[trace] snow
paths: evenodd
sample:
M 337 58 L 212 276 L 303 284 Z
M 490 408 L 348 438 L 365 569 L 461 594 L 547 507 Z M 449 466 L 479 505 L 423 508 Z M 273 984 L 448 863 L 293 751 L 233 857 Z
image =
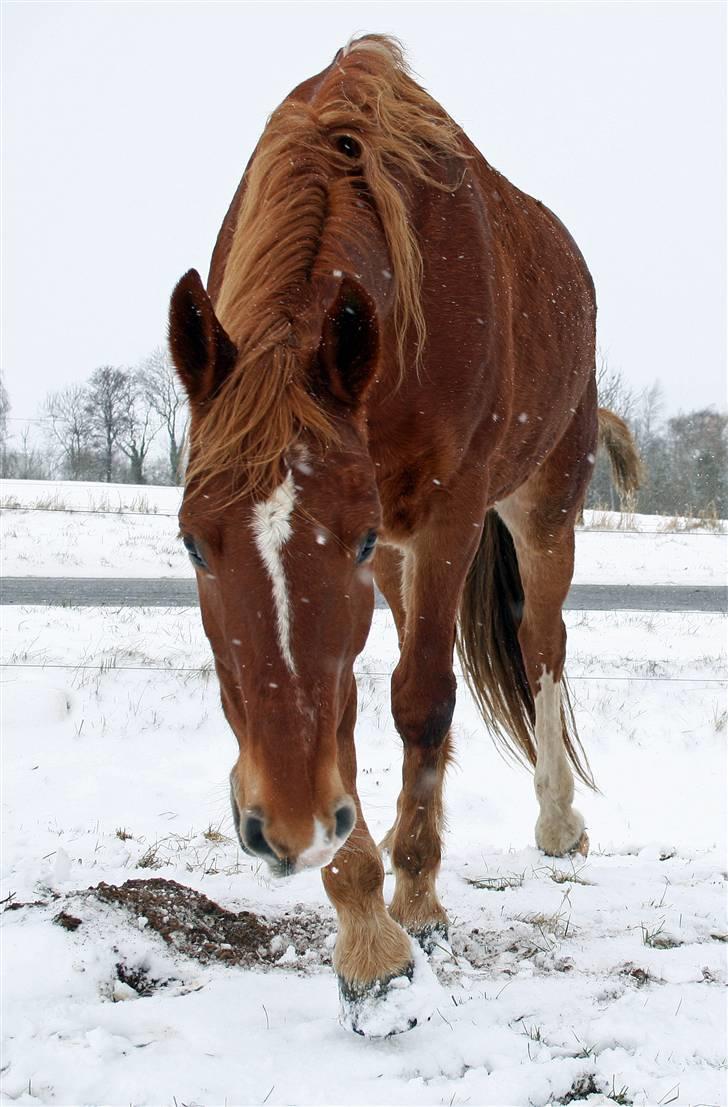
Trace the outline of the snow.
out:
M 329 963 L 336 921 L 315 871 L 277 882 L 235 846 L 228 807 L 227 775 L 237 747 L 224 721 L 197 610 L 3 608 L 4 830 L 0 895 L 7 905 L 42 903 L 4 912 L 3 1094 L 18 1103 L 353 1104 L 513 1104 L 663 1102 L 716 1104 L 725 1102 L 726 855 L 725 826 L 726 646 L 723 620 L 716 615 L 570 612 L 567 619 L 575 710 L 602 794 L 578 794 L 593 847 L 588 859 L 553 861 L 532 845 L 537 806 L 528 773 L 500 758 L 461 686 L 455 719 L 456 758 L 447 780 L 448 823 L 439 892 L 452 920 L 450 942 L 429 959 L 432 1019 L 388 1040 L 358 1037 L 339 1026 L 337 984 Z M 267 969 L 199 962 L 163 941 L 145 919 L 102 902 L 87 889 L 151 876 L 175 880 L 233 911 L 249 910 L 276 923 L 286 917 L 312 921 L 309 942 L 274 937 Z M 388 711 L 388 680 L 398 647 L 390 614 L 378 610 L 366 649 L 357 663 L 361 705 L 357 733 L 361 798 L 375 838 L 383 835 L 393 818 L 402 754 Z M 53 922 L 62 910 L 82 923 L 72 932 Z M 152 982 L 147 995 L 128 985 L 129 972 Z
M 121 484 L 98 482 L 50 480 L 26 480 L 0 479 L 0 501 L 3 505 L 16 504 L 25 507 L 66 508 L 75 510 L 165 512 L 176 516 L 182 499 L 182 487 Z
M 189 577 L 194 575 L 185 550 L 178 538 L 177 512 L 181 498 L 181 488 L 114 485 L 77 482 L 1 481 L 0 503 L 18 505 L 2 513 L 3 571 L 8 576 Z M 586 512 L 584 527 L 577 530 L 575 584 L 626 584 L 725 585 L 728 560 L 728 535 L 726 526 L 714 531 L 687 529 L 689 521 L 639 515 L 622 516 L 614 512 Z M 78 515 L 78 511 L 111 512 Z M 31 510 L 41 504 L 44 510 Z

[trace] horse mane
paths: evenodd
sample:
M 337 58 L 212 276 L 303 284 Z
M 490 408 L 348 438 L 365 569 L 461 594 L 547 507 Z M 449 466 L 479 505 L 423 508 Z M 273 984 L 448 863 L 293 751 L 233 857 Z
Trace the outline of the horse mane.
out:
M 412 78 L 399 41 L 386 35 L 367 35 L 354 39 L 336 55 L 310 102 L 288 97 L 270 117 L 246 172 L 242 197 L 215 305 L 216 315 L 239 351 L 235 367 L 205 411 L 195 417 L 187 479 L 208 480 L 216 473 L 235 468 L 235 497 L 268 490 L 280 479 L 280 458 L 305 428 L 323 445 L 337 440 L 331 417 L 308 389 L 306 350 L 317 336 L 309 332 L 319 321 L 310 309 L 310 277 L 321 250 L 332 193 L 345 187 L 355 200 L 355 186 L 363 186 L 373 201 L 389 251 L 394 288 L 393 317 L 399 380 L 405 371 L 405 343 L 413 336 L 418 367 L 427 335 L 420 297 L 422 257 L 407 211 L 406 179 L 442 188 L 442 158 L 465 158 L 460 129 Z M 338 241 L 356 241 L 355 220 L 337 222 Z M 354 139 L 360 150 L 353 159 L 337 145 L 345 136 Z

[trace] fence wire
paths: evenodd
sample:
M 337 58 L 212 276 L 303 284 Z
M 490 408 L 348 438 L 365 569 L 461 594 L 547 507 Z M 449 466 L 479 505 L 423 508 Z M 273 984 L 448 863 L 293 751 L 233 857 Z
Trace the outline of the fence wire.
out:
M 44 671 L 49 670 L 63 670 L 75 672 L 113 673 L 126 671 L 163 673 L 169 675 L 184 673 L 212 676 L 215 672 L 214 667 L 133 665 L 125 665 L 105 664 L 102 660 L 97 664 L 81 664 L 51 662 L 45 663 L 21 663 L 0 661 L 0 669 L 10 669 Z M 665 683 L 711 685 L 728 686 L 728 678 L 712 678 L 655 676 L 591 674 L 576 674 L 566 673 L 569 682 L 590 681 L 603 681 Z M 392 670 L 383 672 L 366 670 L 354 670 L 354 676 L 358 678 L 391 678 Z M 463 674 L 455 669 L 455 676 L 464 681 Z

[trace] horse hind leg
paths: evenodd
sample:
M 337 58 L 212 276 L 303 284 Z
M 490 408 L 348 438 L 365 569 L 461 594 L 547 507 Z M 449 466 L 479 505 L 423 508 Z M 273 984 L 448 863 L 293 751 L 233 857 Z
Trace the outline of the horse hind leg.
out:
M 571 853 L 587 854 L 589 845 L 583 817 L 573 805 L 574 793 L 574 776 L 565 752 L 562 705 L 563 681 L 549 671 L 544 662 L 535 701 L 535 728 L 537 740 L 537 761 L 535 773 L 535 787 L 540 809 L 535 831 L 537 845 L 548 855 L 561 856 Z
M 588 842 L 583 817 L 574 806 L 574 768 L 587 785 L 593 786 L 591 774 L 581 755 L 563 677 L 566 646 L 566 632 L 562 617 L 562 609 L 573 575 L 574 553 L 573 515 L 570 507 L 559 507 L 540 498 L 545 480 L 539 479 L 498 505 L 498 511 L 513 539 L 523 591 L 523 610 L 518 635 L 525 673 L 533 700 L 535 743 L 535 789 L 540 809 L 535 831 L 537 845 L 548 855 L 561 856 L 574 852 L 588 853 Z

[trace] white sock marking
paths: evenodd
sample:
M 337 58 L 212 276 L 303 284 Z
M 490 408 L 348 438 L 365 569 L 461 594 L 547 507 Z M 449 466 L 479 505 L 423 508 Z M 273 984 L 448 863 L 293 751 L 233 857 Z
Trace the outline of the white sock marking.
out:
M 537 745 L 537 762 L 535 772 L 535 788 L 539 802 L 540 814 L 536 826 L 536 837 L 538 846 L 550 855 L 562 855 L 577 846 L 584 829 L 583 817 L 572 806 L 574 794 L 574 780 L 564 747 L 561 712 L 561 682 L 554 680 L 544 665 L 541 676 L 539 691 L 535 699 L 535 726 Z
M 251 525 L 258 551 L 271 580 L 276 616 L 276 623 L 279 645 L 283 658 L 290 672 L 295 675 L 296 669 L 291 650 L 291 618 L 287 584 L 282 558 L 282 550 L 292 533 L 290 519 L 295 502 L 295 487 L 290 469 L 285 479 L 274 491 L 266 501 L 255 505 Z
M 540 680 L 540 689 L 535 699 L 535 727 L 537 742 L 537 764 L 535 778 L 537 794 L 547 803 L 571 803 L 573 796 L 573 779 L 567 760 L 563 743 L 561 712 L 561 685 L 544 666 Z

